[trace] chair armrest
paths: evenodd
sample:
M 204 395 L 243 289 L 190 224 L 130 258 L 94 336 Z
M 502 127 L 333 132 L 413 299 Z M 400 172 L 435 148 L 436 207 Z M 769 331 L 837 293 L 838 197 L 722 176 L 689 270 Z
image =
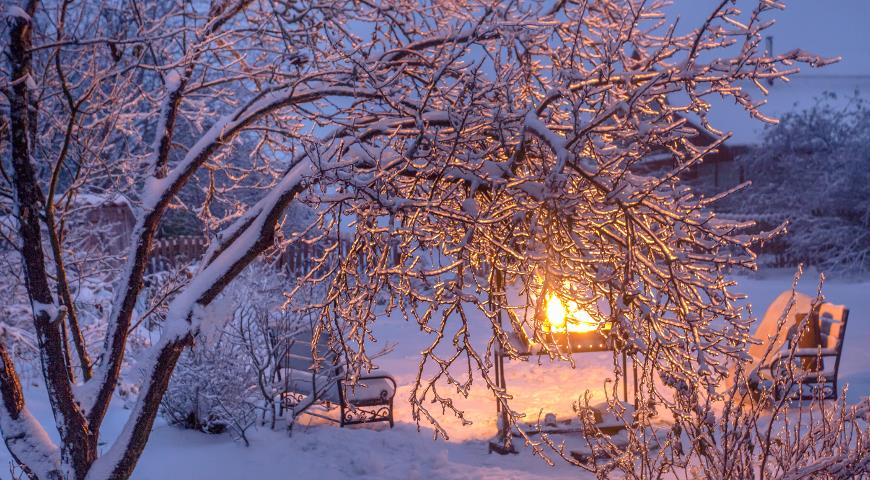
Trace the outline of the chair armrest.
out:
M 386 380 L 392 384 L 394 393 L 397 391 L 397 385 L 395 380 L 392 376 L 384 374 L 385 375 L 363 375 L 359 377 L 359 381 L 370 380 L 377 380 L 381 379 Z
M 397 384 L 395 380 L 392 376 L 388 375 L 361 375 L 358 379 L 358 383 L 365 383 L 366 380 L 384 380 L 388 382 L 392 385 L 392 392 L 383 392 L 388 394 L 384 400 L 392 401 L 392 400 L 397 392 Z M 342 386 L 346 383 L 345 379 L 341 379 Z
M 803 358 L 810 357 L 819 357 L 817 356 L 826 357 L 837 356 L 839 353 L 837 349 L 829 348 L 818 349 L 816 348 L 797 348 L 795 352 L 794 356 Z M 788 356 L 786 351 L 786 355 L 782 355 L 783 359 Z

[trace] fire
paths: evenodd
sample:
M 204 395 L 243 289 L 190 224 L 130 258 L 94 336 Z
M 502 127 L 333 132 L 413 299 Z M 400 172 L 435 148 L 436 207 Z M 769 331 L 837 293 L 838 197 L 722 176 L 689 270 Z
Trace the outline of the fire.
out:
M 560 298 L 554 294 L 549 294 L 546 303 L 546 318 L 543 326 L 545 331 L 582 333 L 598 330 L 598 323 L 587 312 L 572 302 L 567 305 Z
M 546 324 L 550 329 L 557 330 L 562 330 L 565 328 L 567 312 L 563 303 L 556 295 L 550 294 L 547 299 L 546 311 L 547 310 Z

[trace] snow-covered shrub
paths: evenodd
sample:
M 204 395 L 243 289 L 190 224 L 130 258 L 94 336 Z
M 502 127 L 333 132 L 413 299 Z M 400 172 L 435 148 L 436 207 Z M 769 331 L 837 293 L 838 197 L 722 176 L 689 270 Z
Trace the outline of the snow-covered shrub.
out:
M 196 345 L 182 355 L 162 404 L 164 417 L 172 424 L 209 433 L 222 433 L 229 430 L 235 436 L 245 441 L 245 433 L 256 421 L 259 396 L 255 388 L 255 374 L 241 351 L 232 344 L 221 339 L 214 346 L 205 342 Z
M 654 406 L 641 404 L 636 410 L 611 396 L 603 410 L 610 410 L 623 423 L 624 431 L 618 435 L 600 430 L 589 412 L 593 411 L 588 397 L 575 403 L 578 420 L 584 426 L 589 455 L 581 458 L 569 456 L 554 439 L 543 435 L 540 444 L 550 446 L 564 458 L 595 473 L 597 478 L 617 478 L 635 479 L 670 478 L 738 480 L 751 479 L 781 480 L 866 478 L 870 471 L 870 397 L 851 405 L 847 403 L 844 386 L 834 400 L 825 400 L 825 389 L 805 381 L 806 372 L 799 368 L 801 360 L 796 358 L 798 341 L 783 353 L 777 341 L 793 320 L 787 306 L 778 319 L 777 333 L 767 344 L 767 349 L 754 363 L 730 362 L 733 372 L 712 390 L 694 382 L 685 382 L 665 371 L 653 372 L 642 369 L 641 375 L 651 375 L 668 388 L 669 394 L 658 396 Z M 782 359 L 775 373 L 764 370 L 776 358 Z M 794 280 L 790 304 L 794 301 L 794 289 L 801 272 Z M 821 287 L 813 305 L 822 303 Z
M 38 341 L 32 320 L 29 313 L 31 308 L 23 280 L 22 269 L 18 256 L 2 250 L 5 245 L 0 245 L 0 270 L 8 274 L 0 276 L 0 290 L 4 295 L 0 307 L 0 341 L 3 341 L 17 364 L 23 380 L 27 383 L 41 383 L 39 372 Z M 74 273 L 70 273 L 73 288 L 71 292 L 75 299 L 77 318 L 84 342 L 90 346 L 94 346 L 105 331 L 105 324 L 102 319 L 102 313 L 111 303 L 111 285 L 89 275 L 81 279 Z M 77 369 L 79 365 L 72 344 L 68 341 L 66 354 Z
M 268 265 L 260 263 L 251 266 L 227 292 L 224 305 L 231 311 L 231 318 L 217 331 L 203 332 L 197 339 L 193 347 L 182 354 L 162 404 L 164 416 L 173 424 L 210 433 L 229 431 L 247 443 L 245 433 L 259 418 L 274 428 L 276 423 L 277 400 L 281 386 L 276 360 L 289 339 L 310 328 L 312 323 L 306 316 L 292 305 L 284 305 L 283 291 L 287 286 L 285 277 Z
M 864 478 L 870 473 L 870 431 L 867 414 L 870 410 L 870 397 L 851 405 L 846 400 L 847 385 L 837 392 L 826 392 L 824 387 L 807 380 L 808 371 L 802 369 L 802 360 L 796 357 L 799 342 L 788 342 L 784 352 L 778 348 L 778 337 L 787 333 L 791 307 L 786 307 L 778 319 L 777 335 L 768 342 L 766 350 L 754 368 L 747 368 L 745 364 L 738 364 L 729 384 L 723 384 L 715 395 L 707 395 L 693 387 L 679 391 L 674 401 L 696 404 L 704 414 L 689 422 L 675 418 L 675 426 L 687 427 L 682 444 L 688 447 L 683 458 L 688 460 L 696 453 L 696 468 L 708 478 L 738 479 L 749 478 L 795 480 L 808 478 L 821 479 L 841 479 Z M 811 309 L 818 307 L 824 300 L 821 283 Z M 795 301 L 795 287 L 802 272 L 800 268 L 794 279 L 789 305 Z M 765 375 L 761 374 L 766 365 L 771 365 L 777 357 L 776 366 Z M 829 393 L 836 398 L 827 401 Z
M 802 262 L 827 272 L 860 273 L 870 270 L 870 108 L 861 98 L 852 99 L 847 108 L 833 107 L 828 98 L 822 98 L 810 109 L 785 115 L 777 126 L 768 128 L 764 142 L 743 157 L 744 168 L 752 184 L 743 195 L 733 196 L 728 209 L 760 220 L 769 226 L 782 221 L 788 221 L 787 232 L 774 244 L 779 263 L 795 264 Z

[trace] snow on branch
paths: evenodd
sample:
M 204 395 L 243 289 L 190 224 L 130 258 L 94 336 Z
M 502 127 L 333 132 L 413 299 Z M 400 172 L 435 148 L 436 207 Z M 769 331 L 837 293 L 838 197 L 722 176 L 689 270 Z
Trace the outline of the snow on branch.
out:
M 522 331 L 554 360 L 574 362 L 548 329 L 542 315 L 547 297 L 570 299 L 639 366 L 639 403 L 630 450 L 662 472 L 674 466 L 665 455 L 654 456 L 641 444 L 655 403 L 700 441 L 707 441 L 716 389 L 733 364 L 745 361 L 751 321 L 740 306 L 730 271 L 755 268 L 754 237 L 743 231 L 751 222 L 716 216 L 713 203 L 680 183 L 685 172 L 698 166 L 729 137 L 709 122 L 710 96 L 731 99 L 752 117 L 764 120 L 764 83 L 786 81 L 799 65 L 820 66 L 830 61 L 798 50 L 770 57 L 758 47 L 778 2 L 758 1 L 746 14 L 721 1 L 699 28 L 681 35 L 663 13 L 664 1 L 606 0 L 595 2 L 498 2 L 489 7 L 460 2 L 362 4 L 348 0 L 305 6 L 229 0 L 209 4 L 145 2 L 145 8 L 105 13 L 89 2 L 46 3 L 31 20 L 37 48 L 26 48 L 41 103 L 29 104 L 30 86 L 16 85 L 16 112 L 34 112 L 33 129 L 16 116 L 15 146 L 27 146 L 37 131 L 55 172 L 75 172 L 68 184 L 34 173 L 33 185 L 15 186 L 34 195 L 58 184 L 58 219 L 66 219 L 77 196 L 110 193 L 129 197 L 133 232 L 119 233 L 121 266 L 79 254 L 69 238 L 87 238 L 89 226 L 48 226 L 57 238 L 56 258 L 74 260 L 80 274 L 102 278 L 114 301 L 107 313 L 92 315 L 104 339 L 92 380 L 79 384 L 71 358 L 56 341 L 51 356 L 65 388 L 48 392 L 70 407 L 61 430 L 60 465 L 77 478 L 129 478 L 144 447 L 180 353 L 202 333 L 221 327 L 220 300 L 226 287 L 260 255 L 296 241 L 318 246 L 287 296 L 291 304 L 304 291 L 324 292 L 320 298 L 305 298 L 303 309 L 317 321 L 314 328 L 348 364 L 349 385 L 375 367 L 373 323 L 390 314 L 415 322 L 426 339 L 410 398 L 414 420 L 431 423 L 438 435 L 449 435 L 434 409 L 468 422 L 461 404 L 479 377 L 501 408 L 538 455 L 555 455 L 604 477 L 617 470 L 631 478 L 635 464 L 613 460 L 595 466 L 569 457 L 552 442 L 532 439 L 520 426 L 524 417 L 511 406 L 513 392 L 498 386 L 493 351 L 520 356 L 515 335 Z M 162 296 L 149 298 L 146 277 L 157 236 L 201 234 L 205 253 L 182 266 L 177 285 L 156 285 Z M 138 396 L 122 433 L 102 457 L 98 451 L 102 422 L 124 370 L 137 371 Z M 72 291 L 57 259 L 40 273 L 47 283 L 33 305 L 36 313 L 49 313 L 53 291 Z M 143 356 L 128 356 L 142 314 L 165 313 L 153 326 L 161 335 Z M 644 162 L 652 157 L 674 162 L 663 175 L 644 175 Z M 614 354 L 614 381 L 603 386 L 608 392 L 627 379 Z M 668 454 L 685 468 L 690 463 L 673 441 Z M 82 38 L 74 37 L 67 18 L 83 19 Z M 702 459 L 712 473 L 722 460 L 711 453 Z M 22 170 L 32 169 L 30 154 L 16 157 Z M 483 321 L 486 337 L 478 340 L 474 321 Z M 15 424 L 29 438 L 40 434 Z M 39 454 L 54 459 L 51 447 Z

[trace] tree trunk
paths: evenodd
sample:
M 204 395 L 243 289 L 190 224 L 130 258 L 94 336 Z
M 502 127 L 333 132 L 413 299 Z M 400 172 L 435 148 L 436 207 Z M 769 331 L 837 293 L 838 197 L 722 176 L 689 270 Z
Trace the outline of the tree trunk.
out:
M 130 478 L 141 455 L 146 445 L 163 396 L 167 388 L 177 361 L 184 348 L 192 343 L 192 336 L 189 335 L 180 340 L 169 343 L 163 347 L 158 355 L 153 372 L 147 385 L 142 385 L 145 390 L 144 396 L 140 395 L 140 401 L 143 407 L 135 410 L 131 415 L 137 415 L 135 426 L 129 434 L 130 438 L 123 452 L 119 454 L 119 458 L 110 460 L 117 462 L 112 466 L 112 471 L 105 477 L 112 480 L 125 480 Z M 112 455 L 111 450 L 108 455 Z
M 14 190 L 21 242 L 19 246 L 24 269 L 25 281 L 33 312 L 42 369 L 48 395 L 61 437 L 63 461 L 70 465 L 76 478 L 83 478 L 96 456 L 96 436 L 89 429 L 83 413 L 74 398 L 67 371 L 60 325 L 63 314 L 56 309 L 43 254 L 40 218 L 41 195 L 32 161 L 33 149 L 31 131 L 37 113 L 31 111 L 30 86 L 33 82 L 31 64 L 32 26 L 29 19 L 15 16 L 10 34 L 9 55 L 13 82 L 10 112 L 12 182 Z M 36 0 L 27 4 L 27 13 L 32 16 L 36 8 Z M 4 397 L 15 389 L 4 381 Z

